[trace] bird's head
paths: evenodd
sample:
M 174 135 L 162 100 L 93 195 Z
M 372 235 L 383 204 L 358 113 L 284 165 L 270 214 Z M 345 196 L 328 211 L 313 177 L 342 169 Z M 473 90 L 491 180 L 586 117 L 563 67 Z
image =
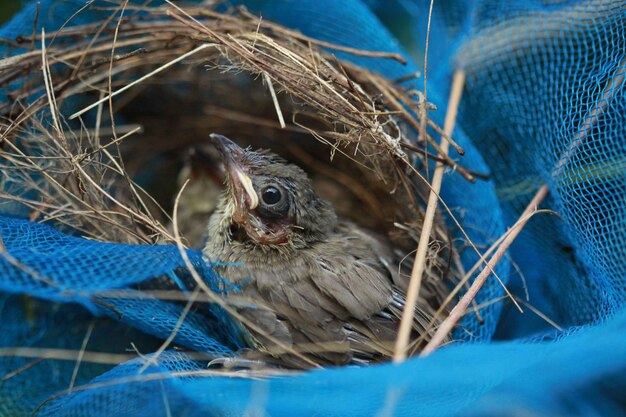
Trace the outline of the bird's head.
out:
M 229 227 L 231 239 L 265 245 L 307 244 L 324 239 L 334 228 L 337 222 L 336 214 L 330 205 L 315 195 L 311 181 L 302 169 L 267 151 L 254 151 L 242 148 L 222 135 L 212 134 L 211 139 L 219 152 L 225 168 L 227 186 L 222 201 L 221 223 Z

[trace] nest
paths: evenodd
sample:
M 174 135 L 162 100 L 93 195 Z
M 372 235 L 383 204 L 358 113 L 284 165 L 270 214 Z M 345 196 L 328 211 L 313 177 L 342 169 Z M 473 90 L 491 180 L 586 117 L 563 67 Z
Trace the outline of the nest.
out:
M 310 174 L 319 195 L 333 204 L 339 215 L 389 237 L 400 255 L 409 255 L 414 249 L 421 230 L 425 197 L 428 193 L 427 168 L 432 161 L 444 162 L 471 180 L 473 174 L 455 164 L 438 146 L 431 136 L 444 133 L 426 114 L 432 107 L 420 93 L 334 56 L 333 51 L 402 61 L 400 56 L 331 45 L 263 20 L 240 8 L 221 12 L 212 7 L 180 8 L 172 6 L 127 8 L 100 9 L 110 17 L 94 24 L 73 27 L 70 22 L 58 33 L 43 33 L 19 39 L 15 46 L 26 50 L 0 62 L 0 82 L 11 99 L 2 105 L 2 188 L 3 211 L 25 215 L 32 221 L 52 223 L 63 231 L 101 241 L 140 244 L 177 243 L 172 226 L 172 208 L 186 174 L 188 149 L 206 146 L 208 135 L 214 131 L 256 148 L 268 148 L 300 166 Z M 458 254 L 442 221 L 435 222 L 427 259 L 425 283 L 446 281 L 451 289 L 459 280 Z M 435 304 L 424 333 L 413 342 L 414 352 L 430 337 L 447 306 Z M 185 232 L 184 219 L 179 226 L 186 246 L 197 246 L 199 237 Z M 210 200 L 195 212 L 203 222 L 212 209 Z

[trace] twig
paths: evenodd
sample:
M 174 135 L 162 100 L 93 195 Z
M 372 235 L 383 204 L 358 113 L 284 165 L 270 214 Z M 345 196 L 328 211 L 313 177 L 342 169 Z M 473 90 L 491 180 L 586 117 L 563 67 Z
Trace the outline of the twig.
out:
M 45 42 L 45 29 L 42 27 L 42 47 L 41 51 L 42 63 L 42 70 L 45 87 L 50 109 L 50 112 L 54 128 L 59 139 L 64 145 L 67 150 L 67 143 L 65 142 L 65 138 L 58 119 L 57 103 L 54 95 L 53 84 L 50 73 L 50 70 Z
M 276 93 L 274 89 L 272 81 L 269 75 L 265 71 L 264 77 L 268 86 L 277 114 L 281 128 L 285 128 L 286 127 L 284 119 Z
M 516 297 L 518 301 L 524 305 L 532 312 L 552 326 L 556 329 L 556 330 L 561 331 L 563 330 L 561 326 L 560 326 L 553 320 L 544 313 L 539 310 L 528 302 L 518 297 Z
M 101 388 L 116 386 L 127 386 L 131 383 L 137 382 L 138 383 L 153 381 L 191 377 L 228 377 L 241 379 L 264 378 L 264 377 L 294 375 L 298 373 L 285 370 L 264 369 L 260 371 L 245 371 L 201 370 L 173 371 L 130 376 L 95 382 L 75 387 L 74 392 L 81 391 L 93 390 Z M 62 396 L 69 394 L 69 390 L 64 390 L 52 395 L 42 402 L 38 406 L 33 412 L 35 414 L 44 406 L 51 401 Z
M 426 36 L 425 44 L 424 59 L 423 86 L 423 94 L 420 95 L 422 99 L 419 111 L 419 120 L 418 143 L 423 143 L 426 136 L 427 120 L 427 93 L 428 55 L 431 27 L 432 15 L 434 4 L 434 0 L 430 1 L 428 16 Z M 438 151 L 442 157 L 447 156 L 447 147 L 445 151 L 442 149 Z M 425 169 L 425 175 L 428 180 L 428 169 Z M 427 153 L 426 147 L 424 152 Z
M 432 185 L 428 200 L 425 216 L 407 293 L 405 306 L 403 310 L 400 327 L 394 348 L 393 362 L 398 363 L 403 362 L 406 358 L 410 334 L 423 274 L 426 265 L 426 254 L 428 247 L 440 190 L 444 171 L 444 164 L 437 162 L 433 176 Z M 444 130 L 448 135 L 452 133 L 465 80 L 465 75 L 463 71 L 457 71 L 454 75 L 453 83 L 444 125 Z M 450 143 L 442 138 L 441 148 L 443 153 L 447 153 Z
M 456 306 L 452 310 L 449 315 L 442 323 L 420 354 L 421 357 L 426 356 L 431 353 L 444 341 L 448 334 L 454 327 L 460 318 L 464 315 L 465 311 L 497 264 L 526 224 L 530 215 L 535 211 L 548 193 L 548 187 L 544 185 L 539 190 L 524 211 L 519 221 L 513 227 L 510 233 L 498 248 L 486 266 L 475 280 Z
M 138 372 L 139 374 L 143 373 L 146 369 L 152 365 L 157 363 L 157 361 L 160 356 L 167 348 L 172 342 L 178 333 L 181 327 L 188 315 L 198 296 L 200 292 L 200 288 L 198 286 L 193 292 L 189 298 L 174 327 L 166 339 L 152 356 L 146 362 Z
M 92 320 L 87 330 L 81 346 L 77 360 L 72 375 L 69 386 L 69 390 L 71 391 L 75 383 L 76 378 L 85 352 L 86 351 L 86 347 L 91 337 L 95 324 L 95 319 Z
M 75 113 L 68 118 L 72 120 L 78 117 L 102 103 L 107 101 L 111 98 L 120 94 L 132 87 L 161 72 L 175 64 L 207 48 L 217 46 L 214 44 L 211 43 L 207 44 L 203 44 L 192 50 L 161 66 L 136 80 L 128 84 L 103 98 Z
M 29 357 L 43 359 L 49 359 L 75 361 L 80 357 L 81 351 L 74 350 L 47 348 L 21 347 L 13 347 L 9 348 L 0 348 L 0 357 Z M 100 364 L 118 364 L 136 358 L 136 355 L 113 353 L 98 352 L 82 351 L 82 357 L 84 362 Z
M 23 366 L 19 368 L 4 375 L 0 381 L 4 382 L 16 376 L 43 361 L 47 359 L 44 358 L 37 358 L 27 363 Z
M 447 134 L 434 122 L 430 119 L 427 120 L 429 126 L 430 126 L 445 139 L 451 144 L 460 155 L 464 155 L 465 153 L 464 149 L 453 140 L 451 136 Z

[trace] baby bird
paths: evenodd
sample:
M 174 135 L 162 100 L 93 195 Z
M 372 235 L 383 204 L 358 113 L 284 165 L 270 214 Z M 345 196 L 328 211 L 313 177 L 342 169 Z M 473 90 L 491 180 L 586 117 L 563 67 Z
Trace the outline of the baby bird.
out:
M 239 292 L 230 296 L 230 300 L 244 317 L 252 345 L 285 366 L 306 367 L 312 363 L 337 365 L 375 361 L 390 356 L 404 300 L 402 289 L 405 283 L 400 283 L 392 267 L 392 253 L 386 241 L 348 221 L 339 219 L 330 204 L 318 198 L 306 173 L 300 168 L 267 151 L 253 151 L 242 148 L 224 136 L 213 134 L 211 138 L 219 151 L 225 167 L 226 189 L 209 221 L 208 238 L 203 253 L 213 261 L 220 261 L 219 273 L 239 288 Z

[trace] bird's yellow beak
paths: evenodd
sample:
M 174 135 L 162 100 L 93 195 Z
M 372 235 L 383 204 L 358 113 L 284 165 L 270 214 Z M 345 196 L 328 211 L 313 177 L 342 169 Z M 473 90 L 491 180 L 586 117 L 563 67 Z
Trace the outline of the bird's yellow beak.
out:
M 240 182 L 248 197 L 247 202 L 248 200 L 248 205 L 249 209 L 253 210 L 258 206 L 259 202 L 258 196 L 254 188 L 251 180 L 249 176 L 239 169 L 235 169 L 235 173 Z

